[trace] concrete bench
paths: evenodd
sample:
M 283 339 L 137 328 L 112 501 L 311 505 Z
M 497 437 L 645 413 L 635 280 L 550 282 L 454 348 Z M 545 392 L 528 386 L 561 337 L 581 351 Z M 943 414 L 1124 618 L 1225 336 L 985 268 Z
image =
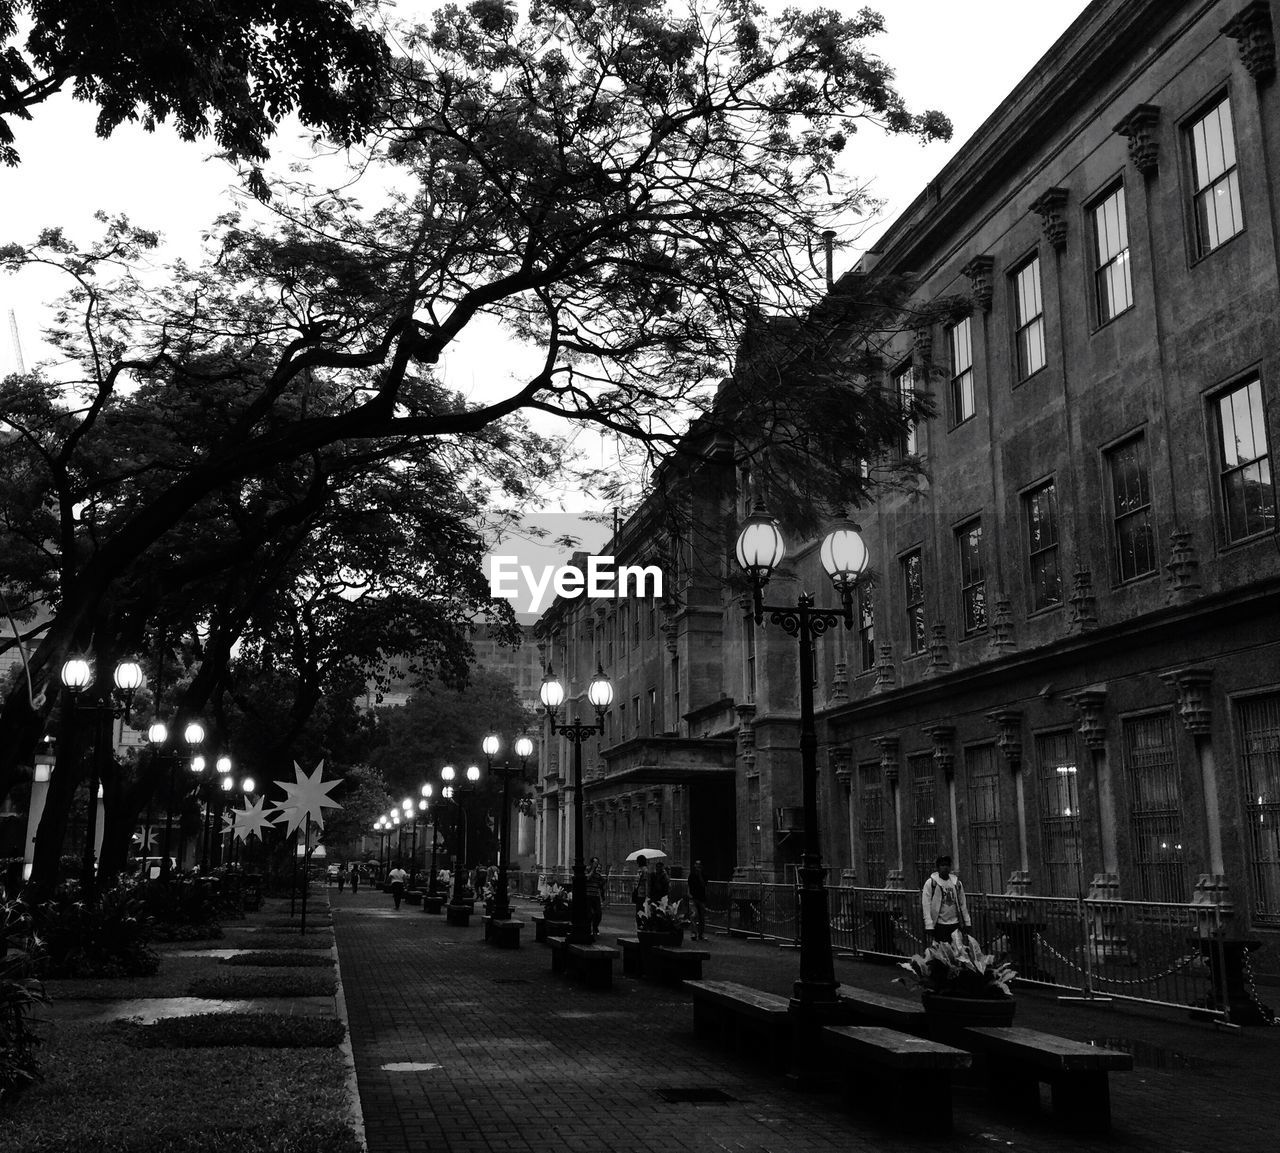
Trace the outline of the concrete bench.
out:
M 843 1074 L 846 1098 L 852 1106 L 870 1105 L 884 1120 L 915 1132 L 937 1136 L 951 1134 L 953 1127 L 951 1082 L 953 1070 L 969 1067 L 973 1057 L 964 1050 L 881 1026 L 840 1026 L 824 1026 L 821 1031 L 822 1043 Z
M 763 1054 L 776 1069 L 788 1066 L 791 1048 L 792 1022 L 788 998 L 729 981 L 686 980 L 683 987 L 693 995 L 694 1031 L 699 1037 L 727 1043 L 742 1052 Z
M 425 892 L 422 899 L 422 906 L 423 912 L 436 915 L 440 914 L 444 906 L 446 900 L 446 896 L 438 893 L 434 895 Z
M 985 1058 L 991 1100 L 1027 1111 L 1039 1110 L 1039 1083 L 1046 1082 L 1050 1085 L 1055 1118 L 1064 1127 L 1076 1132 L 1105 1133 L 1110 1129 L 1111 1117 L 1108 1073 L 1112 1071 L 1128 1071 L 1134 1067 L 1131 1054 L 1095 1046 L 1030 1029 L 1013 1027 L 970 1027 L 963 1030 L 962 1044 Z
M 631 937 L 617 937 L 616 942 L 621 949 L 622 959 L 622 970 L 624 975 L 640 977 L 642 973 L 641 947 L 638 939 Z
M 411 906 L 417 906 L 421 905 L 423 897 L 423 891 L 416 889 L 410 889 L 404 895 L 404 901 Z
M 684 980 L 702 980 L 702 964 L 712 956 L 709 951 L 670 946 L 653 946 L 642 953 L 642 975 L 647 978 L 677 984 Z
M 552 954 L 552 973 L 565 974 L 584 983 L 588 988 L 612 988 L 612 964 L 620 955 L 620 950 L 608 945 L 594 944 L 572 944 L 564 937 L 549 937 L 548 941 Z
M 464 903 L 462 904 L 447 904 L 446 909 L 446 916 L 447 924 L 456 926 L 467 927 L 474 910 L 472 903 Z
M 520 948 L 520 933 L 524 922 L 516 919 L 497 919 L 487 915 L 484 919 L 484 932 L 486 941 L 500 948 Z
M 534 926 L 536 942 L 545 942 L 550 937 L 566 935 L 571 927 L 571 922 L 554 920 L 548 920 L 545 916 L 535 915 L 532 919 Z
M 842 1022 L 853 1024 L 870 1024 L 887 1026 L 908 1033 L 923 1035 L 927 1034 L 926 1013 L 919 1001 L 910 1001 L 903 998 L 841 984 L 838 993 Z

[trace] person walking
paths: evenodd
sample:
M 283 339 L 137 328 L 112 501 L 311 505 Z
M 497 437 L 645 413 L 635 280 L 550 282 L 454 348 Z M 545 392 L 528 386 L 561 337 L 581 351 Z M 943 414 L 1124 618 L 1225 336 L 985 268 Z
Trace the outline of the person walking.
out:
M 687 879 L 688 896 L 694 911 L 694 940 L 705 940 L 706 882 L 700 860 L 694 860 Z
M 970 925 L 963 887 L 958 876 L 951 872 L 952 858 L 946 854 L 936 857 L 936 870 L 926 881 L 922 889 L 922 910 L 926 933 L 935 941 L 944 942 L 950 940 L 953 932 L 967 929 Z
M 592 856 L 585 874 L 585 886 L 591 922 L 592 940 L 597 938 L 602 918 L 604 889 L 607 879 L 601 870 L 599 858 Z
M 345 863 L 340 863 L 337 875 L 338 886 L 340 894 L 344 892 L 347 876 L 347 867 Z
M 361 878 L 361 871 L 359 866 L 353 863 L 350 872 L 351 888 L 353 896 L 358 892 L 359 885 Z
M 647 862 L 645 857 L 641 856 L 637 858 L 637 874 L 633 885 L 632 898 L 635 911 L 637 925 L 639 925 L 642 907 L 648 898 L 648 888 L 649 882 L 647 872 Z
M 400 909 L 408 876 L 398 860 L 387 876 L 394 901 L 395 909 Z
M 670 876 L 664 860 L 657 860 L 655 870 L 650 879 L 649 888 L 649 898 L 655 902 L 659 902 L 664 898 L 668 897 L 670 892 Z

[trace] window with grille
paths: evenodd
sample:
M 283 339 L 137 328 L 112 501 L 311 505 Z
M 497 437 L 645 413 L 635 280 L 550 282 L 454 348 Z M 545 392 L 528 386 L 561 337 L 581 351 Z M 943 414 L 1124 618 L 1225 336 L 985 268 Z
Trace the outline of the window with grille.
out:
M 1026 494 L 1023 499 L 1031 609 L 1035 611 L 1061 604 L 1063 599 L 1058 547 L 1058 522 L 1055 484 L 1050 480 Z
M 1092 208 L 1095 257 L 1095 283 L 1096 305 L 1099 324 L 1104 324 L 1132 306 L 1133 302 L 1126 206 L 1124 189 L 1121 184 Z
M 1217 398 L 1216 403 L 1219 433 L 1221 475 L 1220 480 L 1227 539 L 1232 542 L 1275 529 L 1276 519 L 1275 491 L 1270 472 L 1269 456 L 1260 380 L 1255 377 Z
M 1000 778 L 994 743 L 965 748 L 964 755 L 967 795 L 969 842 L 968 886 L 973 892 L 1002 893 L 1004 875 L 1001 848 Z
M 1082 850 L 1078 768 L 1073 731 L 1067 730 L 1038 734 L 1035 739 L 1036 762 L 1039 779 L 1040 809 L 1040 826 L 1044 893 L 1049 896 L 1070 897 L 1083 895 L 1085 889 Z
M 858 670 L 866 673 L 874 668 L 876 659 L 873 594 L 874 590 L 870 582 L 866 580 L 857 587 L 858 609 L 857 617 L 858 625 Z
M 1280 694 L 1270 694 L 1237 702 L 1237 719 L 1242 757 L 1241 773 L 1244 796 L 1244 815 L 1247 828 L 1246 845 L 1254 918 L 1257 923 L 1280 924 Z
M 658 730 L 658 709 L 657 704 L 656 689 L 651 687 L 648 691 L 649 725 L 649 731 L 650 735 L 655 735 Z
M 987 626 L 985 591 L 985 574 L 982 550 L 982 528 L 980 519 L 974 519 L 956 530 L 956 540 L 958 548 L 963 629 L 966 636 L 983 631 Z
M 1198 254 L 1204 256 L 1244 229 L 1230 101 L 1225 98 L 1188 127 L 1187 134 L 1191 163 L 1193 206 Z
M 886 880 L 886 807 L 882 768 L 878 760 L 861 763 L 858 770 L 859 796 L 859 824 L 864 884 L 870 887 L 883 887 Z
M 924 605 L 924 589 L 922 555 L 921 550 L 916 549 L 901 558 L 909 651 L 913 653 L 924 652 L 927 644 Z
M 744 619 L 744 646 L 746 654 L 745 667 L 745 693 L 747 703 L 754 702 L 756 693 L 756 627 L 753 619 L 748 617 Z
M 634 732 L 637 736 L 641 731 L 641 720 L 640 697 L 637 695 L 632 697 L 633 720 Z
M 683 720 L 681 710 L 680 675 L 680 664 L 678 655 L 671 658 L 671 674 L 673 713 L 672 730 L 679 736 L 683 731 Z
M 1044 320 L 1039 257 L 1035 256 L 1013 274 L 1013 286 L 1017 377 L 1020 382 L 1046 366 Z
M 912 811 L 912 839 L 916 876 L 915 885 L 922 885 L 934 869 L 939 846 L 935 766 L 931 752 L 908 755 L 907 762 L 911 789 Z
M 1114 542 L 1118 579 L 1123 582 L 1156 572 L 1156 552 L 1151 513 L 1151 497 L 1145 438 L 1139 435 L 1111 450 L 1107 455 L 1111 486 Z
M 760 782 L 758 775 L 747 777 L 748 858 L 751 866 L 756 867 L 760 865 L 762 844 Z
M 915 382 L 913 366 L 909 363 L 894 373 L 893 380 L 894 390 L 903 413 L 908 412 L 915 399 Z M 917 425 L 912 420 L 903 436 L 901 443 L 901 452 L 905 455 L 915 455 L 918 451 Z
M 654 637 L 656 630 L 656 603 L 651 600 L 648 610 L 648 626 L 647 631 L 650 638 Z
M 1136 898 L 1140 900 L 1182 902 L 1190 896 L 1187 869 L 1183 858 L 1182 825 L 1182 805 L 1171 715 L 1163 713 L 1125 719 L 1122 725 L 1125 769 L 1129 798 L 1129 821 L 1135 880 Z
M 971 319 L 967 317 L 947 329 L 950 364 L 950 392 L 952 425 L 957 425 L 974 416 L 976 412 L 973 363 Z

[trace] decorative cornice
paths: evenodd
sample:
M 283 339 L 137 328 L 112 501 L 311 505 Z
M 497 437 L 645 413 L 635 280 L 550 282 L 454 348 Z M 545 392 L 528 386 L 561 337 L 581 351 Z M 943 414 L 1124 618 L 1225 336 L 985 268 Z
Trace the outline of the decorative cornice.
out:
M 989 312 L 992 306 L 994 291 L 992 280 L 994 265 L 994 257 L 989 255 L 974 256 L 961 270 L 961 274 L 970 280 L 973 299 L 983 312 Z
M 1042 217 L 1044 235 L 1055 250 L 1060 251 L 1064 249 L 1067 241 L 1068 227 L 1064 210 L 1068 199 L 1068 189 L 1055 186 L 1048 189 L 1030 205 L 1031 210 Z
M 1165 567 L 1169 577 L 1169 585 L 1170 593 L 1175 596 L 1192 592 L 1201 586 L 1198 561 L 1191 532 L 1175 528 L 1171 533 L 1171 560 Z
M 1105 749 L 1106 739 L 1106 720 L 1104 713 L 1106 702 L 1106 691 L 1104 687 L 1096 687 L 1080 691 L 1065 698 L 1076 709 L 1080 722 L 1078 730 L 1087 747 L 1093 750 Z
M 997 728 L 997 744 L 1004 756 L 1011 770 L 1016 773 L 1020 770 L 1022 758 L 1022 735 L 1021 730 L 1023 715 L 1021 710 L 1013 709 L 991 711 L 986 714 L 987 719 Z
M 1208 736 L 1211 732 L 1212 712 L 1210 694 L 1212 670 L 1202 668 L 1185 668 L 1161 675 L 1160 679 L 1175 689 L 1178 703 L 1177 711 L 1186 731 L 1194 736 Z
M 1137 106 L 1114 127 L 1113 131 L 1127 138 L 1130 158 L 1139 172 L 1146 176 L 1158 171 L 1159 155 L 1158 127 L 1160 115 L 1160 106 L 1144 103 Z
M 996 590 L 992 599 L 994 609 L 991 620 L 990 648 L 999 654 L 1017 647 L 1013 632 L 1013 618 L 1011 600 L 1003 591 Z
M 1071 627 L 1085 632 L 1097 626 L 1096 600 L 1092 580 L 1091 570 L 1082 563 L 1074 571 L 1072 592 L 1069 601 L 1072 607 L 1072 614 L 1069 623 Z
M 1256 83 L 1262 85 L 1272 80 L 1276 73 L 1276 49 L 1270 2 L 1266 0 L 1255 0 L 1247 5 L 1221 28 L 1222 34 L 1237 41 L 1241 61 Z
M 892 644 L 885 642 L 878 647 L 880 654 L 875 666 L 875 677 L 872 693 L 886 692 L 894 688 L 896 677 L 895 668 L 892 656 Z
M 933 757 L 935 765 L 943 773 L 945 778 L 949 780 L 954 776 L 955 760 L 954 749 L 955 727 L 951 725 L 935 725 L 924 729 L 925 734 L 930 738 L 933 744 Z
M 935 676 L 950 670 L 952 663 L 946 633 L 946 626 L 940 623 L 931 626 L 931 639 L 928 646 L 930 656 L 925 675 L 930 676 Z
M 873 739 L 873 743 L 880 747 L 880 766 L 887 782 L 894 784 L 898 782 L 900 768 L 899 761 L 899 754 L 900 742 L 897 736 L 881 736 Z

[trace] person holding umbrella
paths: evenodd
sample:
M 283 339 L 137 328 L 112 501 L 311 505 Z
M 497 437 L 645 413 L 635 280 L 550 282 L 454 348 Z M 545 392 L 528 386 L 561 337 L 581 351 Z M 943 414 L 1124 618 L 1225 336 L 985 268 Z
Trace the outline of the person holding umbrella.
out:
M 668 897 L 670 892 L 670 875 L 664 860 L 659 859 L 656 863 L 655 871 L 650 878 L 649 887 L 649 896 L 652 901 L 659 902 Z
M 636 858 L 638 870 L 632 892 L 632 898 L 638 926 L 642 908 L 647 898 L 648 892 L 647 861 L 642 854 Z

